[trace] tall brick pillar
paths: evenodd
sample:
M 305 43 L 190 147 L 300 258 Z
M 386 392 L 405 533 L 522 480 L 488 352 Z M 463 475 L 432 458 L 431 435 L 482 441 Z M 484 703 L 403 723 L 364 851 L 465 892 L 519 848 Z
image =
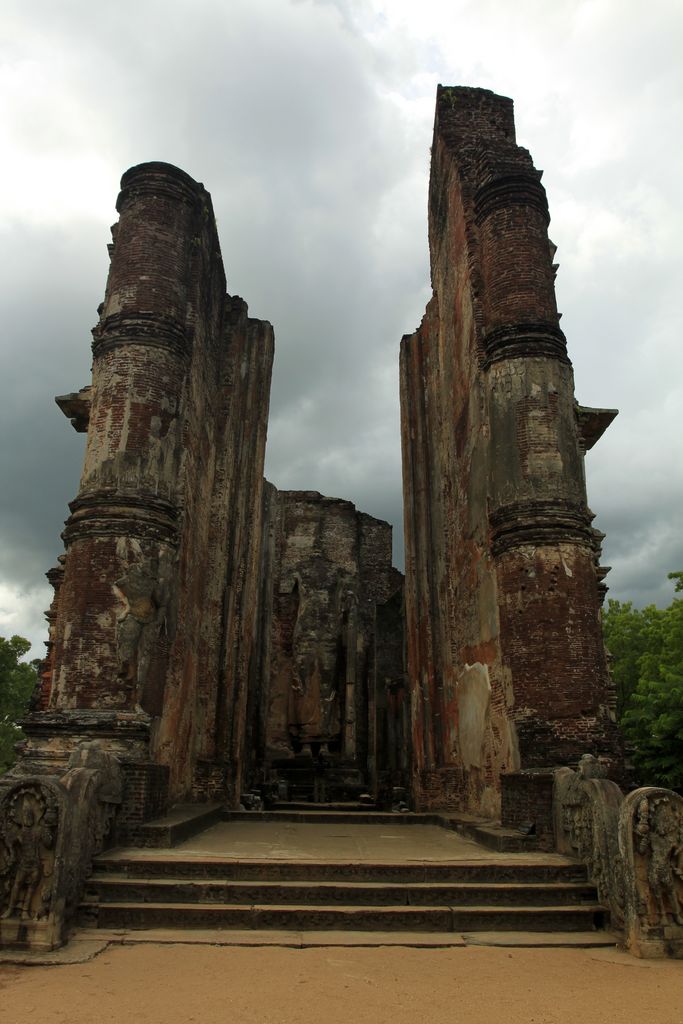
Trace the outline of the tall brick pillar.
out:
M 99 322 L 93 331 L 93 375 L 91 389 L 81 392 L 84 424 L 88 432 L 83 474 L 63 536 L 66 552 L 53 637 L 54 675 L 47 710 L 27 726 L 35 757 L 59 761 L 79 739 L 99 737 L 124 756 L 145 760 L 149 750 L 150 712 L 158 705 L 165 678 L 175 598 L 182 432 L 181 407 L 184 381 L 191 352 L 187 305 L 192 248 L 202 221 L 203 188 L 176 167 L 151 163 L 133 168 L 124 175 L 116 207 L 121 217 L 113 230 L 110 271 Z
M 484 90 L 438 87 L 429 195 L 429 233 L 433 295 L 418 331 L 403 338 L 401 349 L 401 399 L 406 555 L 406 629 L 413 726 L 413 793 L 417 807 L 451 806 L 494 815 L 500 810 L 502 779 L 516 772 L 575 761 L 584 751 L 602 755 L 618 764 L 620 757 L 599 618 L 604 572 L 597 564 L 599 539 L 586 498 L 583 457 L 616 413 L 612 410 L 584 410 L 575 402 L 573 376 L 555 302 L 553 254 L 546 195 L 529 153 L 516 144 L 512 101 Z
M 478 235 L 483 331 L 483 357 L 490 428 L 489 525 L 497 579 L 502 653 L 514 681 L 514 717 L 522 765 L 528 767 L 573 761 L 582 751 L 613 752 L 614 738 L 605 734 L 608 679 L 599 615 L 600 603 L 594 533 L 585 493 L 583 457 L 572 370 L 558 316 L 554 290 L 554 248 L 547 235 L 549 217 L 545 190 L 527 152 L 512 143 L 482 146 L 474 164 L 474 217 Z

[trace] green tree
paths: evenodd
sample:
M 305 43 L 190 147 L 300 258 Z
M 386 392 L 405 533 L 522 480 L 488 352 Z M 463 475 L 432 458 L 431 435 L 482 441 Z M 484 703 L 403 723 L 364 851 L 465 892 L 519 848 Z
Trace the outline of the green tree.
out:
M 642 783 L 662 785 L 683 790 L 683 600 L 676 597 L 667 609 L 657 609 L 653 605 L 641 610 L 633 608 L 631 602 L 610 601 L 604 616 L 605 642 L 613 658 L 612 673 L 618 689 L 618 708 L 625 737 L 633 745 L 635 765 Z M 683 572 L 668 574 L 675 582 L 676 593 L 683 591 Z
M 15 761 L 14 744 L 24 736 L 17 723 L 25 712 L 36 683 L 38 661 L 31 662 L 21 661 L 30 649 L 31 645 L 28 640 L 16 635 L 8 640 L 0 636 L 0 775 L 8 770 Z
M 617 717 L 621 720 L 630 703 L 639 681 L 641 672 L 640 661 L 645 654 L 658 649 L 655 641 L 657 630 L 657 623 L 664 613 L 653 604 L 643 609 L 634 608 L 631 601 L 621 602 L 609 598 L 607 608 L 603 613 L 603 629 L 606 645 L 611 657 L 610 671 L 616 686 L 617 696 Z

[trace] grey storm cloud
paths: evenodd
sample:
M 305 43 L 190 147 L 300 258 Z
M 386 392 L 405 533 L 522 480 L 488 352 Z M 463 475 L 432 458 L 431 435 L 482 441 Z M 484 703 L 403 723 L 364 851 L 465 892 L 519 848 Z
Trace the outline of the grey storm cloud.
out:
M 678 56 L 683 15 L 673 2 L 657 0 L 628 19 L 617 0 L 585 5 L 496 0 L 410 3 L 375 0 L 230 0 L 123 0 L 118 4 L 7 0 L 0 30 L 3 164 L 0 195 L 1 359 L 0 633 L 21 632 L 38 642 L 49 594 L 43 575 L 60 553 L 59 531 L 78 483 L 83 444 L 54 406 L 53 396 L 85 385 L 90 369 L 89 333 L 106 282 L 108 237 L 120 175 L 130 165 L 154 158 L 175 163 L 203 182 L 212 194 L 230 292 L 246 299 L 253 315 L 274 323 L 276 345 L 266 469 L 279 488 L 310 488 L 355 501 L 359 508 L 394 524 L 396 561 L 400 565 L 402 524 L 398 398 L 398 346 L 401 335 L 416 329 L 430 294 L 426 212 L 432 116 L 436 83 L 480 85 L 514 97 L 519 138 L 545 173 L 559 262 L 558 295 L 581 403 L 621 407 L 620 416 L 587 460 L 590 501 L 607 536 L 605 554 L 613 596 L 638 602 L 671 600 L 665 573 L 683 566 L 681 529 L 683 364 L 679 302 L 683 228 L 678 196 L 682 143 L 675 126 L 683 122 L 683 81 Z

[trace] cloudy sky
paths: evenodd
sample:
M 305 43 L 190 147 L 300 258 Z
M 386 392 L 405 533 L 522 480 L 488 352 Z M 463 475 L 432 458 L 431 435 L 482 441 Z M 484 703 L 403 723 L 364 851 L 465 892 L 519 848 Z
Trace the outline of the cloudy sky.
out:
M 559 267 L 557 293 L 582 404 L 619 407 L 620 416 L 588 458 L 590 502 L 607 537 L 603 561 L 612 565 L 611 594 L 620 599 L 667 604 L 673 592 L 666 572 L 683 568 L 683 302 L 683 158 L 683 6 L 676 0 L 252 0 L 3 0 L 0 24 L 0 432 L 0 635 L 25 634 L 40 648 L 50 591 L 43 576 L 61 551 L 60 531 L 78 480 L 84 444 L 53 403 L 53 395 L 78 389 L 90 379 L 90 332 L 105 285 L 109 233 L 120 176 L 128 166 L 151 159 L 171 161 L 205 184 L 213 196 L 230 292 L 246 298 L 252 314 L 275 324 L 276 347 L 267 460 L 267 476 L 282 488 L 309 488 L 354 500 L 361 509 L 394 523 L 397 564 L 401 565 L 401 497 L 397 361 L 400 336 L 418 326 L 429 292 L 425 203 L 436 83 L 481 86 L 514 97 L 518 138 L 545 173 Z

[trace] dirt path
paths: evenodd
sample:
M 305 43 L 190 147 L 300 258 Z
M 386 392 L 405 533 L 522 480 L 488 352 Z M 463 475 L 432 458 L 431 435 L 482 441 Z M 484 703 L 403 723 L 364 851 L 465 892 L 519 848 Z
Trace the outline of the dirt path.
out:
M 305 949 L 139 945 L 129 947 L 111 946 L 89 963 L 55 967 L 0 967 L 0 1021 L 4 1024 L 255 1024 L 490 1024 L 499 1021 L 509 1024 L 615 1024 L 634 1020 L 651 1024 L 683 1024 L 683 962 L 640 961 L 611 950 L 537 950 L 476 947 L 432 950 L 335 948 Z

